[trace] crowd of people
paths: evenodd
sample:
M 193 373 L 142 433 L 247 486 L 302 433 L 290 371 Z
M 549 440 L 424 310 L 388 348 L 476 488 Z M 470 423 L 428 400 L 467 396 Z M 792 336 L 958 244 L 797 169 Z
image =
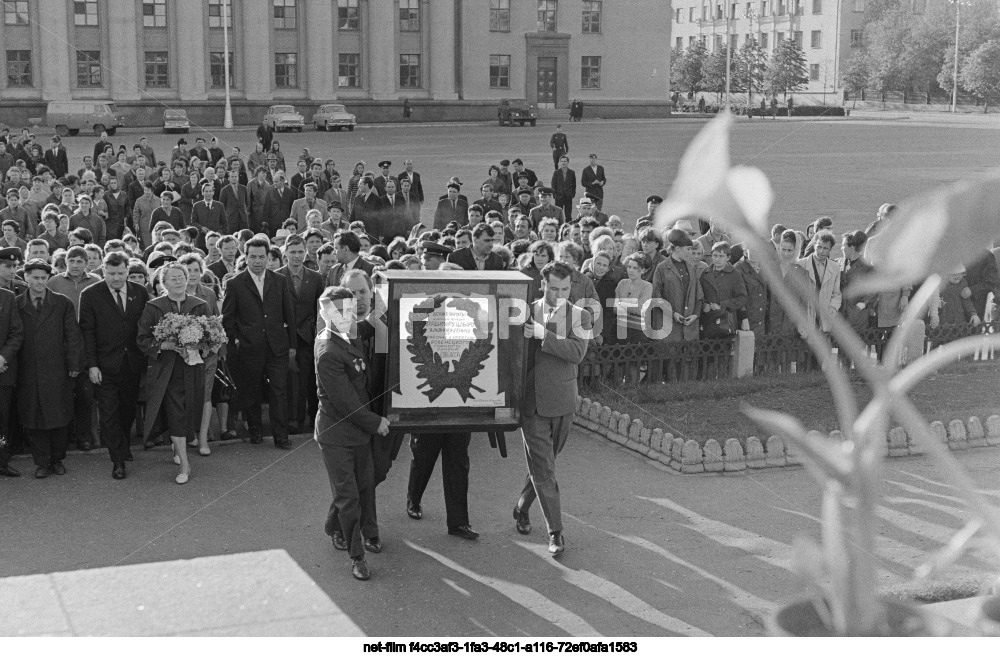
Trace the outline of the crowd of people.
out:
M 364 327 L 372 305 L 372 274 L 380 269 L 521 271 L 532 279 L 532 300 L 547 311 L 568 306 L 596 330 L 593 340 L 537 350 L 539 387 L 524 429 L 529 474 L 513 513 L 518 531 L 531 532 L 528 509 L 537 494 L 546 520 L 553 556 L 564 549 L 553 463 L 567 435 L 577 392 L 541 382 L 554 371 L 574 372 L 589 348 L 650 340 L 727 339 L 741 329 L 757 334 L 793 334 L 797 328 L 771 296 L 756 253 L 744 248 L 711 219 L 683 218 L 664 231 L 653 226 L 661 196 L 651 195 L 633 229 L 603 210 L 607 177 L 594 152 L 579 175 L 570 166 L 568 138 L 559 129 L 550 141 L 554 168 L 546 183 L 519 158 L 491 164 L 471 201 L 457 175 L 428 196 L 411 159 L 394 174 L 391 160 L 379 161 L 376 173 L 358 161 L 344 179 L 334 161 L 303 152 L 288 159 L 265 125 L 248 157 L 235 145 L 225 154 L 216 138 L 180 139 L 170 155 L 159 159 L 144 137 L 129 148 L 112 144 L 105 134 L 73 168 L 58 136 L 43 150 L 29 130 L 0 132 L 0 169 L 4 181 L 0 213 L 0 476 L 18 476 L 8 456 L 29 450 L 39 479 L 66 473 L 66 450 L 107 447 L 115 480 L 125 479 L 132 446 L 170 444 L 180 485 L 193 475 L 189 452 L 210 456 L 210 421 L 217 415 L 222 440 L 244 435 L 253 444 L 263 443 L 262 406 L 266 404 L 275 448 L 290 449 L 292 435 L 315 429 L 335 493 L 326 528 L 337 548 L 350 551 L 356 577 L 367 578 L 364 551 L 380 551 L 373 489 L 386 475 L 402 440 L 380 413 L 379 361 Z M 771 234 L 783 277 L 799 277 L 817 290 L 809 309 L 821 327 L 838 312 L 858 330 L 894 327 L 909 298 L 909 288 L 863 298 L 844 295 L 851 281 L 876 267 L 866 259 L 866 245 L 895 208 L 886 204 L 868 230 L 844 232 L 839 241 L 843 258 L 831 257 L 838 243 L 830 217 L 818 218 L 803 232 L 776 225 Z M 439 454 L 442 460 L 449 534 L 476 540 L 468 515 L 468 432 L 413 436 L 407 514 L 422 518 L 422 496 Z M 949 277 L 928 312 L 929 323 L 978 323 L 987 317 L 987 296 L 1000 291 L 995 254 L 985 250 L 974 265 Z M 221 318 L 228 343 L 193 358 L 179 344 L 157 338 L 157 325 L 169 314 Z M 355 427 L 354 435 L 325 438 L 326 429 L 346 422 Z M 343 324 L 347 298 L 355 305 L 354 325 Z M 525 336 L 545 342 L 548 333 L 526 326 Z M 528 370 L 537 371 L 532 350 Z

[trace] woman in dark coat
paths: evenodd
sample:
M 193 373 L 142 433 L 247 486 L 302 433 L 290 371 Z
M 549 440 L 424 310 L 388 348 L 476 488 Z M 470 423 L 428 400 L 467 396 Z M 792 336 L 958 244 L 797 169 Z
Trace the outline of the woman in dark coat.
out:
M 741 274 L 737 272 L 729 261 L 731 249 L 729 244 L 723 241 L 715 244 L 712 248 L 712 265 L 701 277 L 704 299 L 701 321 L 702 339 L 720 338 L 734 335 L 737 328 L 737 312 L 745 307 L 748 297 L 746 287 Z
M 153 335 L 154 329 L 163 317 L 171 313 L 210 316 L 207 302 L 187 293 L 188 273 L 185 266 L 175 262 L 165 265 L 162 272 L 162 281 L 167 293 L 148 302 L 140 320 L 137 340 L 140 348 L 147 354 L 149 365 L 147 384 L 148 393 L 144 431 L 147 436 L 152 434 L 154 424 L 162 411 L 165 416 L 175 455 L 173 460 L 182 467 L 175 481 L 180 485 L 187 482 L 191 471 L 186 449 L 188 440 L 193 440 L 199 431 L 204 403 L 205 363 L 186 364 L 184 349 L 171 342 L 159 342 Z
M 864 253 L 868 237 L 863 230 L 844 234 L 842 244 L 844 259 L 841 263 L 843 270 L 841 277 L 841 290 L 843 294 L 841 313 L 855 331 L 864 338 L 864 333 L 873 326 L 878 295 L 857 295 L 852 286 L 860 280 L 872 274 L 874 270 L 873 266 L 865 260 Z
M 66 474 L 62 463 L 67 451 L 67 428 L 73 417 L 75 377 L 82 371 L 83 340 L 73 304 L 67 297 L 47 289 L 46 285 L 54 270 L 42 260 L 31 260 L 26 264 L 24 274 L 29 289 L 16 299 L 24 331 L 24 337 L 18 356 L 17 406 L 19 419 L 26 431 L 36 468 L 36 478 L 45 478 L 49 473 Z
M 200 184 L 200 174 L 196 171 L 189 172 L 189 181 L 183 185 L 180 191 L 180 198 L 177 205 L 180 210 L 184 220 L 184 225 L 190 225 L 194 204 L 202 199 L 202 192 Z
M 770 300 L 770 296 L 766 281 L 760 272 L 760 262 L 753 251 L 747 250 L 743 258 L 734 265 L 734 269 L 741 274 L 747 291 L 748 299 L 746 304 L 742 310 L 738 311 L 737 316 L 741 324 L 741 329 L 754 332 L 757 339 L 762 339 L 767 331 L 766 323 Z
M 529 301 L 533 302 L 542 296 L 541 283 L 541 270 L 547 264 L 555 260 L 554 251 L 550 243 L 542 240 L 536 240 L 529 248 L 527 252 L 531 255 L 531 261 L 519 270 L 533 279 L 529 290 L 530 296 Z

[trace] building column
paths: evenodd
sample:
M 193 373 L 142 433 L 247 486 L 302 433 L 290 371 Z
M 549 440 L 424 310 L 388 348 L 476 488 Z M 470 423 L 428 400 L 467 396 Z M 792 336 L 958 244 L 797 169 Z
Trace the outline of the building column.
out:
M 108 55 L 109 69 L 114 72 L 109 76 L 112 99 L 116 101 L 128 101 L 141 99 L 141 91 L 144 87 L 144 78 L 140 75 L 139 62 L 145 56 L 139 50 L 136 28 L 136 6 L 132 0 L 109 0 L 107 13 L 108 27 L 108 42 L 110 46 Z
M 71 93 L 70 80 L 71 70 L 75 70 L 75 57 L 70 57 L 70 44 L 72 40 L 69 35 L 69 31 L 66 3 L 62 0 L 38 0 L 38 16 L 43 17 L 45 29 L 38 30 L 39 40 L 38 52 L 42 55 L 36 70 L 40 70 L 42 98 L 46 100 L 67 100 Z
M 204 16 L 207 10 L 202 0 L 177 0 L 176 11 L 169 19 L 177 21 L 180 27 L 177 31 L 177 50 L 173 57 L 178 75 L 179 98 L 183 100 L 204 100 L 208 98 L 206 79 L 206 49 L 208 41 Z M 233 30 L 230 30 L 230 46 L 232 49 Z M 182 24 L 182 17 L 187 17 Z
M 264 100 L 269 101 L 273 100 L 272 85 L 274 60 L 270 40 L 272 17 L 272 4 L 268 2 L 248 2 L 239 4 L 242 10 L 243 44 L 243 51 L 235 56 L 243 56 L 244 60 L 246 99 L 251 100 Z
M 458 98 L 455 88 L 455 15 L 453 0 L 430 0 L 428 24 L 433 26 L 430 36 L 430 64 L 431 95 L 434 100 L 454 100 Z
M 306 8 L 306 34 L 304 51 L 310 54 L 306 60 L 308 93 L 310 99 L 319 102 L 336 99 L 336 91 L 334 80 L 337 73 L 337 62 L 333 60 L 333 31 L 336 26 L 332 2 L 328 2 L 309 3 Z
M 369 39 L 370 94 L 373 100 L 396 100 L 396 79 L 397 71 L 395 26 L 399 16 L 394 10 L 396 3 L 389 0 L 366 0 L 368 24 L 362 26 L 367 32 Z

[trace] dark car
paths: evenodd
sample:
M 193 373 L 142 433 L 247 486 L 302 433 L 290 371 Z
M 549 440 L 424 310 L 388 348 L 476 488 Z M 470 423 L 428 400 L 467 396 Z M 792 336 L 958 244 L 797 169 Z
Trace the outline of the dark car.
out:
M 537 113 L 534 106 L 524 101 L 503 99 L 498 110 L 498 118 L 500 126 L 508 125 L 513 126 L 515 122 L 522 126 L 527 123 L 534 127 L 537 121 Z

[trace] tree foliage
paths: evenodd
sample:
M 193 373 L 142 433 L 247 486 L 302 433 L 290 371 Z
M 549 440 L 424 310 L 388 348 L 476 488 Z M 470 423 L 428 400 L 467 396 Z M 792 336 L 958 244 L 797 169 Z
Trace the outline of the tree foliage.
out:
M 959 82 L 963 88 L 985 99 L 1000 96 L 1000 40 L 991 40 L 982 44 L 962 61 L 959 77 Z
M 742 79 L 742 88 L 751 92 L 764 90 L 765 78 L 767 70 L 767 56 L 755 38 L 751 37 L 745 41 L 739 52 L 739 59 L 738 74 Z
M 869 84 L 868 55 L 864 50 L 854 52 L 847 63 L 841 75 L 841 82 L 844 88 L 853 96 L 859 96 L 864 89 L 868 88 Z
M 697 92 L 703 89 L 703 65 L 708 55 L 706 47 L 700 41 L 696 41 L 681 53 L 677 53 L 673 58 L 671 70 L 671 86 L 689 94 Z
M 768 88 L 773 95 L 787 96 L 788 92 L 797 90 L 808 83 L 808 79 L 805 54 L 800 46 L 793 41 L 785 39 L 778 43 L 767 66 L 766 76 Z

